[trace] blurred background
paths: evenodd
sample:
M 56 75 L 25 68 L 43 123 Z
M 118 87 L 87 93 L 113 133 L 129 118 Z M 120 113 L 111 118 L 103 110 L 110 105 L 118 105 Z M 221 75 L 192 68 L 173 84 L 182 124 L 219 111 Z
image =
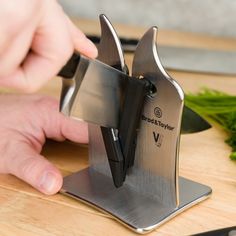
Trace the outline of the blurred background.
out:
M 193 32 L 225 37 L 231 37 L 236 38 L 236 0 L 155 0 L 121 0 L 117 1 L 101 0 L 88 0 L 84 1 L 80 0 L 59 0 L 59 1 L 67 13 L 73 17 L 88 18 L 97 20 L 100 13 L 105 13 L 112 22 L 134 25 L 150 26 L 155 25 L 164 29 L 172 29 L 182 31 Z

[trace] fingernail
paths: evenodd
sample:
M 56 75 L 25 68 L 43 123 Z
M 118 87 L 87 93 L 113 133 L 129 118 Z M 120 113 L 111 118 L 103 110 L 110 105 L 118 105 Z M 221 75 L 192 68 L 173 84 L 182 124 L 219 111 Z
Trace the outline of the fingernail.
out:
M 49 171 L 45 172 L 44 171 L 44 175 L 43 173 L 40 183 L 40 185 L 39 186 L 42 191 L 48 194 L 50 194 L 54 193 L 56 182 L 57 184 L 57 177 L 51 172 L 47 172 Z

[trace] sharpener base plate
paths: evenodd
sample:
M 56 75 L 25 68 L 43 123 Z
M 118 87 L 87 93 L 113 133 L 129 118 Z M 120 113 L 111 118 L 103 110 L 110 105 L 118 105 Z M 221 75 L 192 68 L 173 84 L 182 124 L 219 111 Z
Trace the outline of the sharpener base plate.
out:
M 126 184 L 119 188 L 115 188 L 111 178 L 95 171 L 91 168 L 88 168 L 75 173 L 64 178 L 64 183 L 60 193 L 62 193 L 76 199 L 84 202 L 102 211 L 110 214 L 117 220 L 136 232 L 142 234 L 147 233 L 164 223 L 183 211 L 200 202 L 207 198 L 211 194 L 212 190 L 209 187 L 182 177 L 179 177 L 179 206 L 175 208 L 164 205 L 156 198 L 152 196 L 146 196 L 139 193 Z

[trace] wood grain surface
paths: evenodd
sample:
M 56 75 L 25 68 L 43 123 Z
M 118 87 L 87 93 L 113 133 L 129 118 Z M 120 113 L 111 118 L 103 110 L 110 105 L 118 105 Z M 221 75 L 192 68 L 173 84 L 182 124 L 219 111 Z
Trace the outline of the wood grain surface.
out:
M 180 175 L 212 187 L 213 191 L 211 198 L 189 209 L 163 225 L 149 234 L 150 236 L 159 235 L 189 235 L 218 228 L 236 225 L 236 162 L 229 160 L 230 148 L 224 141 L 227 134 L 218 127 L 214 127 L 209 130 L 199 133 L 181 136 L 180 161 Z M 66 235 L 118 235 L 137 235 L 116 221 L 110 216 L 100 212 L 82 203 L 60 194 L 48 197 L 38 192 L 22 181 L 10 175 L 0 175 L 0 236 L 19 235 L 29 236 L 34 235 L 50 236 L 55 235 L 59 236 Z M 68 142 L 60 143 L 48 140 L 43 151 L 44 155 L 60 169 L 64 175 L 80 170 L 88 166 L 88 147 Z M 164 45 L 170 45 L 217 49 L 222 50 L 236 50 L 236 40 L 231 39 L 217 38 L 201 35 L 160 30 L 158 37 L 158 43 Z M 202 86 L 221 90 L 232 94 L 236 94 L 236 77 L 232 76 L 212 75 L 169 71 L 169 74 L 179 82 L 185 91 L 198 91 Z M 115 25 L 119 35 L 130 37 L 140 37 L 146 30 L 138 27 Z M 59 97 L 61 84 L 60 78 L 53 78 L 39 93 Z M 100 34 L 99 26 L 97 22 L 78 20 L 77 24 L 84 32 L 92 34 Z M 129 67 L 132 60 L 132 55 L 128 54 L 127 60 Z

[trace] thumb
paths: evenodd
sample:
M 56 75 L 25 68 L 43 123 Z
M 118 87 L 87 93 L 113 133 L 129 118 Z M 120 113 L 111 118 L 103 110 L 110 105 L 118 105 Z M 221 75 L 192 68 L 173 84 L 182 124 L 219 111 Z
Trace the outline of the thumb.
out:
M 22 142 L 20 143 L 20 147 L 15 149 L 15 150 L 19 149 L 12 156 L 12 158 L 8 158 L 8 172 L 14 175 L 33 186 L 35 188 L 45 194 L 50 195 L 57 193 L 60 189 L 62 185 L 62 176 L 57 168 L 53 165 L 41 155 L 36 152 L 32 147 L 27 144 Z M 20 148 L 20 153 L 19 151 Z

